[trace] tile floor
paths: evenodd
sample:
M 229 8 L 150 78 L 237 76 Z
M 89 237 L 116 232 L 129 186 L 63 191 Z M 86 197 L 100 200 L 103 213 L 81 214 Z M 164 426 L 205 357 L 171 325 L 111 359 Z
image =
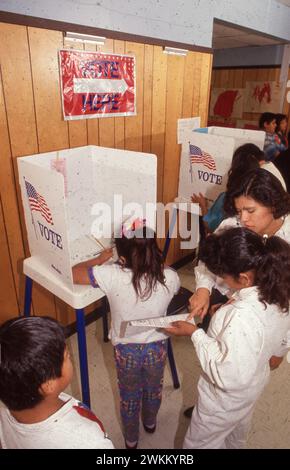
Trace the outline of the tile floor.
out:
M 173 349 L 178 371 L 181 388 L 177 390 L 173 388 L 169 366 L 166 367 L 164 383 L 163 400 L 159 413 L 157 430 L 153 435 L 147 434 L 140 425 L 139 449 L 180 449 L 189 421 L 183 414 L 184 409 L 194 403 L 197 383 L 200 367 L 192 344 L 189 338 L 173 338 Z M 112 348 L 111 344 L 102 342 L 102 321 L 98 320 L 87 327 L 87 339 L 90 381 L 91 401 L 92 409 L 102 421 L 116 448 L 120 449 L 125 448 L 120 425 L 118 405 L 118 392 Z M 247 445 L 248 448 L 268 449 L 290 448 L 290 365 L 285 358 L 278 370 L 271 372 L 271 380 L 257 404 Z M 77 344 L 76 335 L 72 335 L 68 341 L 75 367 L 75 375 L 73 381 L 67 392 L 80 399 L 80 387 Z M 179 269 L 182 285 L 192 290 L 193 286 L 193 268 L 191 264 Z

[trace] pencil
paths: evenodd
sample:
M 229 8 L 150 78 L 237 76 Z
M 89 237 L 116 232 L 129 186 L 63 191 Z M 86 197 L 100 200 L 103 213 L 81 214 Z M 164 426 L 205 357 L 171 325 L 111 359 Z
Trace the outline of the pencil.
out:
M 101 247 L 104 249 L 102 250 L 106 250 L 105 246 L 103 245 L 99 239 L 97 239 L 93 234 L 91 235 L 98 244 L 102 246 Z

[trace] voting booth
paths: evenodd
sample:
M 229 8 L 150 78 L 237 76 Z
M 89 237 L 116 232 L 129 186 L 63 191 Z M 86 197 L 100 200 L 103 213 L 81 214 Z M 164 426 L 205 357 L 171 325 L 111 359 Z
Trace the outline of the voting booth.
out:
M 156 204 L 156 171 L 157 165 L 155 155 L 91 146 L 77 148 L 18 158 L 19 176 L 31 257 L 35 258 L 50 274 L 52 280 L 56 278 L 58 282 L 74 290 L 79 288 L 72 283 L 72 265 L 95 256 L 106 247 L 110 246 L 112 239 L 120 230 L 123 219 L 129 217 L 131 209 L 138 208 L 146 215 L 146 203 Z M 154 217 L 149 226 L 155 229 Z
M 179 201 L 184 200 L 189 200 L 193 193 L 202 193 L 208 200 L 210 204 L 217 198 L 220 193 L 226 190 L 227 179 L 234 151 L 240 146 L 246 143 L 253 143 L 263 150 L 265 137 L 265 131 L 248 130 L 219 127 L 208 127 L 194 130 L 187 136 L 188 140 L 183 142 L 181 155 L 179 181 L 178 197 Z
M 90 402 L 84 315 L 83 308 L 104 296 L 102 291 L 89 285 L 74 285 L 72 277 L 72 265 L 94 257 L 106 247 L 111 246 L 113 237 L 120 233 L 122 222 L 131 217 L 146 216 L 148 225 L 155 230 L 155 216 L 157 160 L 155 155 L 93 146 L 87 146 L 78 148 L 63 150 L 18 158 L 19 177 L 29 245 L 31 256 L 25 260 L 23 268 L 26 280 L 24 315 L 30 315 L 32 282 L 35 281 L 74 308 L 76 313 L 83 401 L 89 406 Z M 149 202 L 153 208 L 148 216 L 146 209 Z

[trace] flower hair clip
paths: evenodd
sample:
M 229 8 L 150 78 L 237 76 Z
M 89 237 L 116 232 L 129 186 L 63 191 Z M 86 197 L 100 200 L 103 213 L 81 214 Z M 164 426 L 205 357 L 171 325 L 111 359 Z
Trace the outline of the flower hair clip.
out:
M 146 226 L 146 219 L 137 218 L 132 222 L 124 222 L 126 223 L 122 224 L 121 231 L 121 235 L 126 237 L 127 238 L 132 238 L 135 234 L 136 231 L 142 229 Z

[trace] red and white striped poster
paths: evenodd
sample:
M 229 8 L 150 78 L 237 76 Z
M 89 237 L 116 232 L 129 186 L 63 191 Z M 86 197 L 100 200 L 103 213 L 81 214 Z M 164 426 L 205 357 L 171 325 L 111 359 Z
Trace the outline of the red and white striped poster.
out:
M 136 115 L 136 89 L 135 66 L 135 57 L 111 53 L 89 52 L 73 50 L 60 50 L 60 69 L 63 112 L 65 120 L 73 120 L 87 118 L 125 116 Z

